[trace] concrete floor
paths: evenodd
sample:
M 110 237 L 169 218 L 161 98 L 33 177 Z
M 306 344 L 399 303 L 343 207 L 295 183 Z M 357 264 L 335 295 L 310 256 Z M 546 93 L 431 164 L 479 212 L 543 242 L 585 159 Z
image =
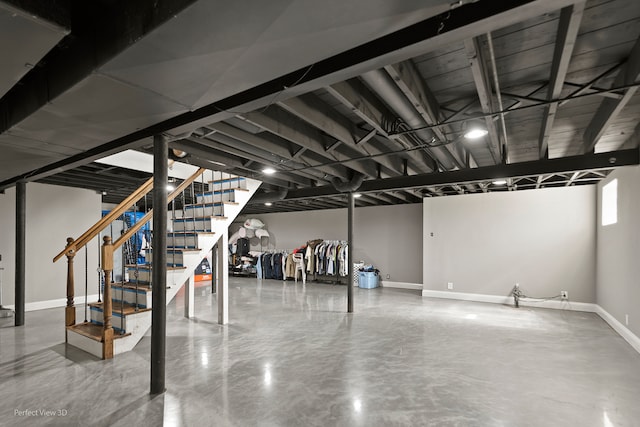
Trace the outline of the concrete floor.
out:
M 422 298 L 417 291 L 391 289 L 355 290 L 356 314 L 346 315 L 346 287 L 250 279 L 232 279 L 230 286 L 230 325 L 218 326 L 215 299 L 206 286 L 196 289 L 196 319 L 184 319 L 180 294 L 168 307 L 166 394 L 149 397 L 150 337 L 145 337 L 134 350 L 106 363 L 64 344 L 63 308 L 26 313 L 27 327 L 12 328 L 13 319 L 0 319 L 0 425 L 121 426 L 442 426 L 584 426 L 612 427 L 640 425 L 640 356 L 596 314 Z M 54 411 L 52 416 L 41 415 L 40 410 Z

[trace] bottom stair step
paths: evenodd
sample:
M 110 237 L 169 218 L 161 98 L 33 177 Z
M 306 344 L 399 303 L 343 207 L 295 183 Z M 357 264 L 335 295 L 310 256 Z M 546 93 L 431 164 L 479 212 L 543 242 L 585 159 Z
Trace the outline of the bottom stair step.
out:
M 119 315 L 124 313 L 125 316 L 151 310 L 151 308 L 140 308 L 140 306 L 137 310 L 134 304 L 124 303 L 117 301 L 112 301 L 112 314 Z M 92 308 L 95 308 L 102 313 L 104 304 L 105 303 L 102 302 L 98 303 L 91 303 L 88 305 Z
M 71 326 L 67 326 L 66 329 L 92 339 L 99 342 L 102 342 L 102 337 L 103 327 L 99 325 L 92 323 L 88 322 L 84 322 Z M 124 334 L 114 334 L 114 339 L 122 338 L 131 334 L 126 333 Z

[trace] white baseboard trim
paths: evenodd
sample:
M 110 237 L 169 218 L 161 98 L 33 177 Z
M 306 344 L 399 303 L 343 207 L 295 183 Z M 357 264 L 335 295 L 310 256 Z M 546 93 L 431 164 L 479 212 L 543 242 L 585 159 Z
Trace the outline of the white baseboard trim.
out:
M 609 313 L 600 306 L 598 304 L 596 313 L 604 320 L 640 354 L 640 337 L 637 336 L 624 325 Z
M 383 287 L 394 288 L 406 289 L 415 290 L 422 290 L 423 287 L 422 284 L 403 282 L 396 282 L 392 281 L 382 280 L 379 285 Z
M 509 296 L 504 296 L 481 294 L 466 293 L 428 290 L 423 289 L 422 296 L 426 297 L 450 299 L 501 304 L 514 305 L 513 297 Z M 597 312 L 597 304 L 566 301 L 550 300 L 540 301 L 520 299 L 520 306 L 568 310 L 572 311 Z
M 591 312 L 596 313 L 608 324 L 640 354 L 640 338 L 636 335 L 609 313 L 597 304 L 554 300 L 537 302 L 524 300 L 520 300 L 520 306 L 567 310 L 574 311 Z M 422 297 L 450 299 L 479 302 L 513 305 L 513 297 L 479 294 L 453 292 L 429 290 L 422 289 Z
M 26 312 L 66 306 L 66 298 L 61 298 L 59 299 L 40 301 L 25 303 L 25 310 Z M 85 300 L 85 296 L 78 296 L 74 298 L 74 303 L 77 307 L 77 305 L 83 305 Z M 94 295 L 88 295 L 88 303 L 97 302 L 98 298 L 98 294 Z M 4 307 L 9 308 L 15 311 L 15 305 L 8 305 Z

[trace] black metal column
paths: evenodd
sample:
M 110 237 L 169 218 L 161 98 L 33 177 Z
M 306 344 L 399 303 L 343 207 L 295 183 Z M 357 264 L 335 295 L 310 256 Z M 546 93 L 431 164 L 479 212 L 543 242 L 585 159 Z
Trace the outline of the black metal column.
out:
M 348 255 L 348 293 L 347 297 L 348 313 L 353 313 L 353 292 L 354 276 L 353 265 L 354 257 L 353 259 L 354 249 L 353 231 L 354 201 L 354 193 L 350 192 L 348 195 L 348 246 L 349 250 Z
M 20 180 L 16 185 L 16 216 L 15 269 L 15 326 L 20 326 L 24 325 L 25 313 L 25 299 L 26 245 L 26 182 Z
M 212 261 L 210 267 L 211 268 L 212 284 L 211 290 L 212 294 L 216 294 L 216 288 L 218 280 L 217 279 L 217 260 L 218 254 L 217 256 L 218 245 L 216 244 L 212 249 L 212 258 L 211 256 Z
M 166 314 L 166 284 L 167 262 L 166 252 L 167 244 L 167 203 L 168 163 L 168 140 L 161 135 L 155 135 L 154 140 L 154 172 L 153 197 L 153 221 L 152 286 L 152 306 L 151 347 L 151 381 L 150 394 L 164 393 L 165 389 Z

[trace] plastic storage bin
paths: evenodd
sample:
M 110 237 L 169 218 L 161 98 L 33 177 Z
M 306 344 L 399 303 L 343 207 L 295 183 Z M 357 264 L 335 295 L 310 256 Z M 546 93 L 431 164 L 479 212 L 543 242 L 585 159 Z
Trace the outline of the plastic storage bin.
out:
M 358 281 L 358 286 L 361 288 L 371 289 L 379 286 L 379 279 L 378 275 L 374 272 L 359 272 L 358 275 L 359 276 Z

